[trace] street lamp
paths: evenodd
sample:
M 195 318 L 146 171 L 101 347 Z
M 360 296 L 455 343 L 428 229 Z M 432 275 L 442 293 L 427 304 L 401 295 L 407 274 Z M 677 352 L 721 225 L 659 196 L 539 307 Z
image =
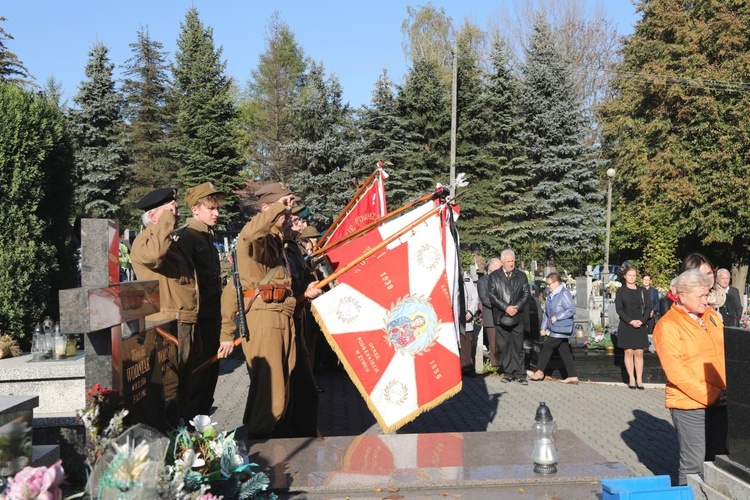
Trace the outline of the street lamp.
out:
M 616 172 L 614 168 L 609 168 L 606 172 L 608 182 L 607 195 L 606 224 L 605 247 L 604 266 L 602 272 L 602 312 L 601 325 L 604 330 L 607 315 L 606 306 L 606 291 L 609 280 L 609 254 L 610 236 L 611 214 L 612 182 Z

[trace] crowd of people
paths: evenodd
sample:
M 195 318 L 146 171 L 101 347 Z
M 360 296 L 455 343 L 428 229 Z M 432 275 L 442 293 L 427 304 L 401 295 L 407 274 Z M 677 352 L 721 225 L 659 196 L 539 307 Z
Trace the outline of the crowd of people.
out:
M 639 285 L 637 269 L 627 261 L 620 269 L 621 286 L 617 290 L 614 302 L 619 321 L 616 343 L 623 352 L 629 390 L 643 390 L 644 351 L 653 343 L 666 377 L 665 406 L 669 409 L 679 442 L 679 467 L 676 484 L 686 484 L 688 474 L 702 473 L 704 461 L 713 461 L 717 455 L 727 454 L 727 403 L 723 332 L 724 326 L 739 326 L 744 309 L 738 288 L 729 286 L 731 275 L 727 269 L 718 269 L 701 253 L 691 253 L 686 258 L 663 299 L 652 285 L 649 273 L 641 276 Z M 473 320 L 475 314 L 481 315 L 491 366 L 497 368 L 506 383 L 516 381 L 527 386 L 527 380 L 544 381 L 551 356 L 556 350 L 562 360 L 567 377 L 559 381 L 573 385 L 579 382 L 569 342 L 574 332 L 575 303 L 571 294 L 561 283 L 560 275 L 553 271 L 546 276 L 547 294 L 540 331 L 544 341 L 533 371 L 524 371 L 524 326 L 520 316 L 528 306 L 530 286 L 525 274 L 515 269 L 515 256 L 511 250 L 505 250 L 499 259 L 491 257 L 486 265 L 486 272 L 478 277 L 476 286 L 479 303 L 475 301 L 473 292 L 467 292 L 467 321 Z M 473 366 L 469 366 L 471 338 L 461 342 L 463 370 L 467 375 Z M 465 277 L 468 289 L 472 286 L 468 272 Z

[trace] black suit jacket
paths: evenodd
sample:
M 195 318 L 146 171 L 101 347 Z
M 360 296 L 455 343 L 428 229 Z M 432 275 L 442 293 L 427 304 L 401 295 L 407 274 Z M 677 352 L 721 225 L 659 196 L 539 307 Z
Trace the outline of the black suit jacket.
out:
M 742 307 L 738 289 L 734 287 L 729 287 L 726 296 L 726 300 L 723 306 L 719 308 L 719 312 L 721 313 L 725 326 L 735 327 L 739 326 L 739 321 L 742 314 Z
M 489 286 L 491 274 L 483 274 L 478 280 L 476 284 L 479 298 L 482 304 L 482 318 L 484 326 L 493 327 L 494 323 L 492 313 L 492 307 L 489 295 Z
M 518 306 L 518 319 L 522 319 L 521 313 L 526 306 L 530 296 L 528 281 L 526 274 L 516 268 L 512 271 L 510 279 L 506 278 L 505 270 L 502 268 L 490 274 L 489 292 L 489 296 L 493 311 L 493 316 L 494 324 L 498 325 L 508 306 L 513 305 Z

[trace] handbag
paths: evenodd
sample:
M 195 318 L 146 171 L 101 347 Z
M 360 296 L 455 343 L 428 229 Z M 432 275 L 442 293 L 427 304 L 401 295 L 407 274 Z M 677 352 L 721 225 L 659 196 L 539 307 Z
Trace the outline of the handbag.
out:
M 570 335 L 573 333 L 574 326 L 574 322 L 573 318 L 565 318 L 558 320 L 550 326 L 550 330 L 554 333 Z

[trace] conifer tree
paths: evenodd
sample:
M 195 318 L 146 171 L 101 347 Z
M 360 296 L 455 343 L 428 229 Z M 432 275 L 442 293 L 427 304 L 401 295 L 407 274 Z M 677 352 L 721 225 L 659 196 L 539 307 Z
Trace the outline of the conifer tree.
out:
M 527 213 L 517 201 L 524 194 L 530 180 L 525 166 L 524 152 L 518 137 L 520 132 L 519 111 L 519 81 L 510 68 L 510 55 L 503 39 L 499 36 L 494 39 L 491 55 L 491 70 L 487 77 L 487 87 L 478 104 L 484 111 L 481 122 L 490 129 L 487 143 L 482 149 L 490 161 L 485 177 L 477 180 L 481 185 L 479 202 L 486 205 L 477 225 L 483 226 L 491 236 L 488 246 L 494 255 L 516 240 L 517 225 L 525 221 Z
M 124 223 L 138 228 L 138 222 L 141 211 L 135 208 L 135 204 L 152 189 L 173 186 L 177 170 L 170 144 L 169 130 L 171 125 L 167 109 L 167 100 L 169 83 L 168 64 L 162 43 L 151 39 L 147 26 L 137 31 L 137 41 L 130 44 L 132 55 L 124 64 L 124 76 L 122 90 L 124 97 L 123 115 L 128 120 L 128 147 L 132 177 L 132 187 L 125 198 L 123 210 Z
M 465 173 L 469 184 L 460 194 L 458 203 L 461 207 L 461 216 L 457 221 L 462 243 L 480 245 L 484 253 L 498 255 L 504 247 L 503 242 L 495 233 L 504 217 L 506 208 L 498 199 L 502 171 L 508 161 L 509 150 L 513 147 L 507 143 L 513 136 L 507 137 L 514 127 L 508 127 L 508 122 L 513 122 L 516 111 L 516 88 L 509 88 L 512 80 L 507 67 L 507 58 L 502 60 L 501 43 L 493 56 L 498 59 L 492 61 L 500 66 L 484 81 L 474 39 L 478 35 L 471 29 L 463 29 L 458 37 L 457 100 L 457 136 L 456 173 Z
M 342 102 L 342 89 L 337 78 L 333 75 L 326 79 L 323 65 L 309 59 L 301 91 L 294 99 L 289 109 L 296 137 L 283 147 L 294 163 L 295 169 L 289 183 L 295 193 L 301 196 L 305 205 L 311 209 L 311 220 L 322 227 L 329 224 L 341 211 L 352 196 L 351 182 L 359 176 L 353 169 L 354 152 L 353 145 L 353 125 L 349 105 Z
M 412 199 L 434 190 L 437 182 L 447 184 L 449 180 L 450 164 L 449 154 L 450 132 L 450 108 L 445 87 L 441 82 L 437 65 L 433 62 L 417 61 L 406 77 L 405 85 L 399 91 L 397 99 L 397 114 L 402 121 L 405 132 L 406 147 L 407 151 L 401 159 L 397 158 L 390 170 L 392 174 L 388 181 L 388 188 L 389 203 L 393 206 L 400 206 Z
M 295 96 L 299 93 L 306 67 L 304 52 L 295 39 L 294 34 L 286 23 L 281 20 L 278 11 L 274 13 L 266 29 L 266 47 L 260 58 L 257 68 L 251 71 L 252 79 L 248 86 L 248 98 L 241 106 L 240 126 L 244 134 L 243 144 L 250 168 L 262 179 L 270 181 L 285 181 L 291 175 L 293 166 L 282 146 L 294 137 L 289 109 Z
M 31 76 L 21 60 L 19 59 L 17 55 L 9 50 L 6 45 L 6 40 L 13 40 L 13 36 L 8 33 L 0 26 L 0 81 L 4 81 L 19 86 L 30 85 L 35 86 L 33 82 L 34 78 Z M 0 17 L 0 23 L 8 20 L 4 17 Z
M 520 97 L 522 124 L 521 142 L 524 146 L 529 180 L 526 191 L 516 202 L 527 215 L 526 221 L 516 220 L 516 232 L 512 237 L 517 240 L 536 243 L 545 249 L 547 262 L 554 268 L 558 254 L 585 253 L 595 248 L 602 232 L 602 192 L 595 172 L 602 169 L 602 162 L 598 160 L 593 149 L 583 143 L 585 129 L 580 105 L 573 90 L 570 64 L 561 55 L 554 42 L 549 24 L 541 16 L 537 19 L 526 53 Z
M 196 8 L 192 7 L 188 10 L 178 38 L 173 71 L 173 95 L 177 111 L 176 128 L 177 141 L 176 152 L 179 164 L 178 185 L 182 192 L 189 187 L 209 181 L 228 193 L 227 202 L 222 211 L 222 220 L 228 223 L 238 218 L 237 198 L 232 191 L 244 187 L 244 182 L 239 175 L 244 164 L 236 148 L 233 125 L 236 109 L 231 93 L 231 79 L 225 75 L 226 62 L 221 61 L 222 49 L 214 46 L 212 28 L 203 26 Z
M 385 68 L 376 82 L 370 106 L 364 106 L 357 112 L 358 122 L 362 137 L 362 146 L 357 158 L 357 164 L 362 172 L 368 175 L 373 171 L 378 160 L 382 160 L 394 164 L 403 159 L 407 150 L 406 137 L 403 121 L 397 114 L 396 91 L 396 85 L 387 75 Z M 390 172 L 391 168 L 389 166 L 385 171 Z M 387 191 L 391 191 L 387 185 Z
M 746 83 L 750 78 L 750 63 L 747 56 L 750 45 L 750 6 L 745 2 L 687 2 L 675 0 L 649 0 L 638 4 L 643 16 L 626 42 L 616 81 L 616 97 L 605 109 L 603 115 L 606 133 L 605 150 L 617 172 L 614 184 L 613 245 L 628 250 L 628 258 L 639 257 L 650 272 L 662 277 L 664 285 L 686 253 L 700 249 L 722 267 L 733 268 L 733 285 L 743 290 L 750 253 L 750 227 L 745 223 L 750 217 L 750 195 L 746 186 L 750 171 L 750 153 L 745 145 L 750 143 L 750 131 L 746 117 L 750 115 L 750 94 Z
M 109 50 L 103 43 L 97 42 L 89 53 L 89 58 L 85 70 L 87 80 L 82 81 L 73 100 L 78 107 L 70 111 L 69 117 L 75 145 L 76 175 L 75 198 L 77 207 L 80 212 L 93 216 L 118 218 L 120 214 L 120 205 L 127 187 L 127 161 L 124 145 L 124 125 L 121 114 L 122 99 L 115 87 L 113 76 L 114 65 L 110 61 L 108 54 Z
M 0 330 L 18 339 L 27 338 L 34 324 L 45 314 L 57 314 L 57 290 L 75 286 L 75 272 L 74 249 L 69 246 L 72 203 L 73 154 L 64 117 L 59 108 L 53 103 L 8 83 L 0 82 L 0 189 L 4 193 L 0 200 Z M 28 351 L 28 343 L 24 341 L 22 347 Z

